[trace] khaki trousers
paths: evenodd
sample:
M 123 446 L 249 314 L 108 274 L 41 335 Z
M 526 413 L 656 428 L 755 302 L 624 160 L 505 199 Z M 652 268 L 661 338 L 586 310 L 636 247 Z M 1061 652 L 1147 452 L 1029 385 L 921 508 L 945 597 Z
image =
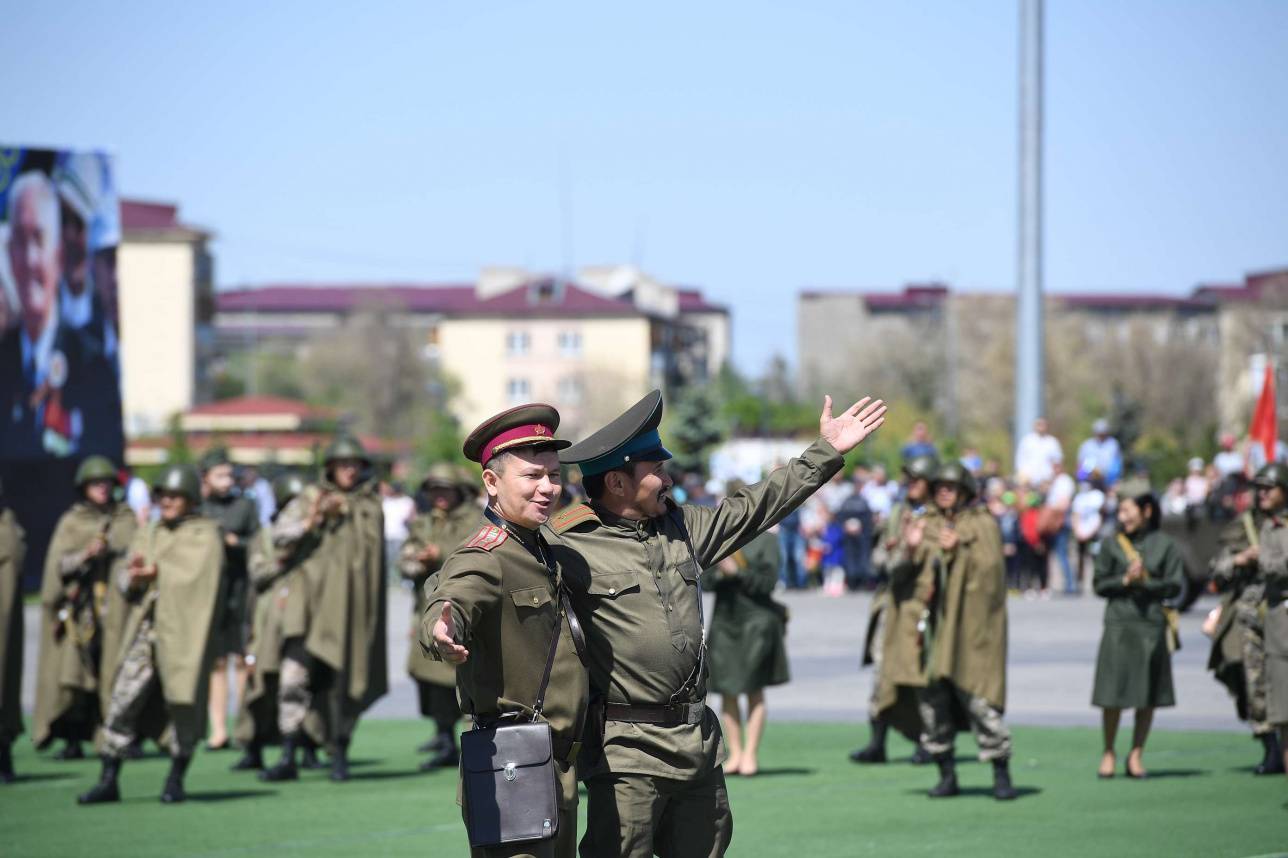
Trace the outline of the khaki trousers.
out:
M 607 774 L 587 780 L 588 802 L 587 831 L 580 844 L 580 858 L 652 858 L 655 854 L 664 858 L 717 858 L 724 855 L 732 840 L 733 824 L 722 767 L 716 766 L 710 773 L 698 779 L 684 780 L 633 774 Z

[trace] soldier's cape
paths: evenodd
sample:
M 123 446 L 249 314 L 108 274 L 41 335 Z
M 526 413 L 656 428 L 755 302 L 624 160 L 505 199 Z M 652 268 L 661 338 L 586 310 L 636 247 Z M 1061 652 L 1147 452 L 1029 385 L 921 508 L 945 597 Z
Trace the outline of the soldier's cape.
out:
M 24 534 L 12 511 L 0 509 L 0 723 L 0 730 L 4 730 L 15 736 L 21 733 L 23 728 L 20 700 L 22 659 L 22 600 L 20 596 L 20 578 L 25 552 Z

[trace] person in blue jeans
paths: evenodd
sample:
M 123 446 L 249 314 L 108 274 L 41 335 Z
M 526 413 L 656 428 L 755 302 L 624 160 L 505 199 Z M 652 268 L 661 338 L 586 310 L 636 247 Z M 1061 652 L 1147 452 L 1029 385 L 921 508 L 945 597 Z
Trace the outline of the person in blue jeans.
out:
M 801 557 L 803 546 L 800 534 L 800 525 L 801 519 L 800 510 L 796 509 L 780 521 L 778 533 L 781 560 L 780 565 L 780 580 L 787 589 L 798 589 L 805 586 Z

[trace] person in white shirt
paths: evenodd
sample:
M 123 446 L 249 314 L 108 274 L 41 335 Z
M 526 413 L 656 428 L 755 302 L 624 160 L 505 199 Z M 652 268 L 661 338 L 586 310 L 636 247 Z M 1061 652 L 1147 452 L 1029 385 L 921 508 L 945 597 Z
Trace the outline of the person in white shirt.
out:
M 872 513 L 874 522 L 883 522 L 888 516 L 892 508 L 895 495 L 898 490 L 898 486 L 888 480 L 887 474 L 883 466 L 877 465 L 872 470 L 870 478 L 860 490 Z
M 1097 541 L 1104 522 L 1103 514 L 1107 498 L 1101 487 L 1100 473 L 1093 471 L 1088 479 L 1081 484 L 1073 500 L 1071 511 L 1072 525 L 1072 533 L 1076 546 L 1076 563 L 1079 593 L 1082 589 L 1082 582 L 1090 579 L 1090 570 L 1093 559 L 1093 547 Z
M 1079 580 L 1069 556 L 1071 530 L 1070 521 L 1070 511 L 1076 491 L 1076 485 L 1072 477 L 1064 471 L 1063 462 L 1057 461 L 1052 464 L 1053 476 L 1045 497 L 1045 502 L 1050 520 L 1060 522 L 1052 537 L 1051 552 L 1057 561 L 1065 579 L 1065 595 L 1078 595 Z
M 1219 440 L 1221 451 L 1214 457 L 1213 464 L 1218 474 L 1219 479 L 1224 480 L 1230 477 L 1244 474 L 1247 464 L 1244 456 L 1236 448 L 1236 437 L 1230 433 L 1223 433 Z
M 1047 420 L 1042 416 L 1035 420 L 1033 431 L 1022 438 L 1017 446 L 1015 458 L 1015 469 L 1017 478 L 1033 488 L 1050 481 L 1054 473 L 1053 468 L 1054 464 L 1063 461 L 1063 452 L 1059 440 L 1050 434 Z
M 416 513 L 415 500 L 406 494 L 398 483 L 382 482 L 380 487 L 386 549 L 386 560 L 391 583 L 396 583 L 402 580 L 397 568 L 402 546 L 408 537 L 410 521 Z

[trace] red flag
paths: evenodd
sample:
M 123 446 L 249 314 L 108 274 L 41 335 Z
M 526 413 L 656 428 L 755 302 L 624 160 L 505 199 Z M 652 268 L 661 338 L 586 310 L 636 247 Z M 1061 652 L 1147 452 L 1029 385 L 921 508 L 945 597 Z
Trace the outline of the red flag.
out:
M 1277 422 L 1276 418 L 1274 374 L 1271 364 L 1267 361 L 1262 390 L 1258 399 L 1249 431 L 1250 440 L 1261 444 L 1266 454 L 1265 462 L 1274 462 L 1277 442 Z

